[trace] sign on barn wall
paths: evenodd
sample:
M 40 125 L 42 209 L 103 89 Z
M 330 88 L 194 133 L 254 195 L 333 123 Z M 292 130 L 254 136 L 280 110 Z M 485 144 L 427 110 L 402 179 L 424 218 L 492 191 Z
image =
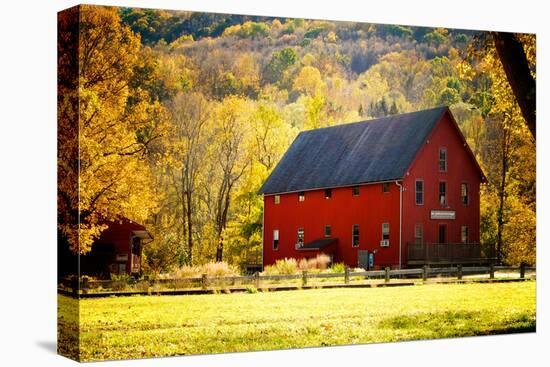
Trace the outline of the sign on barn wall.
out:
M 453 220 L 457 217 L 455 211 L 443 210 L 431 210 L 431 214 L 430 218 L 433 219 Z

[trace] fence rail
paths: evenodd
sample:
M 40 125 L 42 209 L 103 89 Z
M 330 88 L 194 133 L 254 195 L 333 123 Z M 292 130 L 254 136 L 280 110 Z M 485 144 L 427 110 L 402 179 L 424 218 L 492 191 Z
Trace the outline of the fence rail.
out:
M 314 287 L 359 286 L 367 284 L 376 285 L 397 285 L 398 283 L 409 284 L 419 280 L 426 281 L 449 281 L 442 278 L 454 278 L 460 282 L 464 276 L 478 276 L 483 275 L 491 280 L 495 278 L 495 272 L 501 280 L 504 272 L 507 279 L 526 279 L 526 273 L 531 273 L 531 277 L 535 275 L 537 269 L 523 265 L 517 267 L 491 265 L 487 266 L 476 266 L 464 267 L 460 265 L 451 267 L 431 268 L 427 266 L 414 269 L 390 269 L 367 271 L 351 271 L 347 267 L 343 273 L 310 273 L 304 270 L 301 274 L 281 275 L 261 275 L 257 273 L 247 276 L 208 277 L 205 273 L 200 277 L 169 279 L 92 280 L 85 277 L 78 279 L 62 279 L 59 283 L 59 291 L 77 297 L 84 295 L 141 294 L 157 294 L 181 291 L 185 294 L 219 290 L 236 291 L 248 290 L 250 287 L 272 289 L 293 289 L 307 287 Z

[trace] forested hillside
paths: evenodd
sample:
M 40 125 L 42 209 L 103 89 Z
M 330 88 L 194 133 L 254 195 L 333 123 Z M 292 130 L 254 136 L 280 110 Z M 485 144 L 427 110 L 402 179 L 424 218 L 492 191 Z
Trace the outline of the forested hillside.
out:
M 482 190 L 482 242 L 502 243 L 503 260 L 509 263 L 535 262 L 535 144 L 512 92 L 491 38 L 481 32 L 388 25 L 134 9 L 121 9 L 85 6 L 81 15 L 83 44 L 80 49 L 82 132 L 81 199 L 86 229 L 80 242 L 89 245 L 102 229 L 100 218 L 115 218 L 121 215 L 146 224 L 155 241 L 145 247 L 146 263 L 151 271 L 166 271 L 183 264 L 198 264 L 219 259 L 241 266 L 248 255 L 261 250 L 262 200 L 257 191 L 299 131 L 423 109 L 448 104 L 489 180 Z M 535 35 L 519 35 L 534 77 L 535 73 Z M 74 228 L 61 229 L 70 238 Z M 82 254 L 90 249 L 81 245 Z

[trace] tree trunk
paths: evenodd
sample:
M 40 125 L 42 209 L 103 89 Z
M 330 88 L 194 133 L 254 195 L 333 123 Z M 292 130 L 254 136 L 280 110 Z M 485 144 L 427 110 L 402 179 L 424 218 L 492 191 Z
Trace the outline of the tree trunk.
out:
M 502 261 L 502 235 L 504 223 L 504 207 L 506 195 L 506 177 L 508 166 L 508 132 L 504 131 L 503 133 L 504 135 L 501 144 L 501 175 L 500 179 L 498 197 L 499 195 L 499 208 L 497 214 L 497 247 L 496 252 L 497 260 L 497 264 L 501 265 Z
M 494 32 L 492 33 L 498 55 L 501 62 L 514 95 L 533 138 L 536 140 L 536 83 L 530 71 L 528 61 L 522 45 L 513 33 L 503 32 Z
M 216 251 L 216 262 L 221 262 L 223 258 L 223 239 L 220 235 L 219 240 L 219 242 Z
M 191 202 L 192 204 L 192 196 L 191 192 L 188 190 L 186 191 L 187 205 L 187 233 L 188 239 L 187 237 L 188 249 L 188 259 L 189 265 L 193 265 L 193 237 L 192 232 L 193 228 L 192 215 Z
M 181 174 L 181 194 L 182 224 L 182 250 L 185 251 L 186 245 L 185 247 L 185 242 L 187 238 L 187 232 L 186 219 L 188 215 L 188 211 L 186 205 L 186 194 L 184 188 L 184 179 L 185 181 L 184 171 L 182 167 Z

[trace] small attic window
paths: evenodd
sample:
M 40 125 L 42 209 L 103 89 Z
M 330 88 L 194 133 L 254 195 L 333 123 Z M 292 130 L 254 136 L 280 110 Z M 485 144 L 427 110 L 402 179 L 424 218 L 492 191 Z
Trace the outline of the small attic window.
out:
M 324 195 L 325 199 L 330 199 L 332 196 L 332 189 L 325 189 L 324 191 Z
M 387 182 L 382 184 L 382 189 L 383 193 L 389 193 L 390 189 L 390 184 Z
M 301 202 L 305 201 L 305 192 L 300 192 L 298 195 L 299 202 Z
M 280 195 L 274 195 L 274 204 L 280 204 Z
M 360 190 L 359 186 L 355 186 L 353 187 L 352 188 L 352 196 L 359 196 L 360 192 Z

